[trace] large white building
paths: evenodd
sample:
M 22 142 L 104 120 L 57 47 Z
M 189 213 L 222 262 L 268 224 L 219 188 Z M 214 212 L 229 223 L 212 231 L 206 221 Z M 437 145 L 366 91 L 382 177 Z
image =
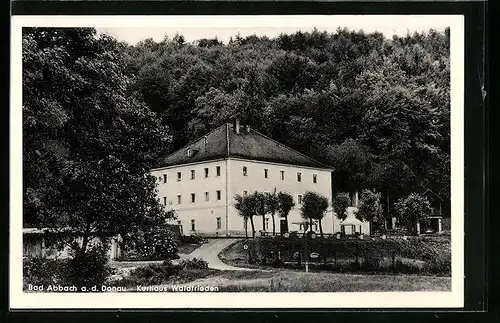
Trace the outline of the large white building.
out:
M 236 194 L 243 195 L 258 192 L 289 192 L 294 198 L 295 206 L 288 216 L 289 231 L 303 231 L 303 220 L 300 215 L 301 200 L 304 193 L 310 191 L 322 194 L 331 202 L 332 194 L 332 170 L 316 161 L 246 126 L 242 126 L 237 122 L 225 124 L 171 154 L 164 159 L 162 167 L 150 171 L 158 180 L 158 197 L 167 209 L 174 209 L 178 215 L 177 221 L 185 235 L 198 234 L 212 236 L 245 236 L 245 222 L 234 207 Z M 334 215 L 330 204 L 322 223 L 324 233 L 340 232 L 340 222 Z M 263 231 L 272 232 L 271 216 L 265 220 L 264 229 L 261 216 L 254 218 L 256 232 Z M 276 233 L 284 231 L 284 221 L 275 215 Z M 314 225 L 313 229 L 318 231 L 318 226 Z M 365 227 L 358 229 L 367 231 Z

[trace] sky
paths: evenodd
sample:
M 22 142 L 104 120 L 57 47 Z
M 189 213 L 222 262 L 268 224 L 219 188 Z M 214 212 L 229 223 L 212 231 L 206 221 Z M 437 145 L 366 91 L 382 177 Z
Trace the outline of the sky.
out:
M 300 30 L 304 32 L 312 31 L 315 27 L 303 27 L 299 28 L 295 27 L 271 28 L 203 28 L 176 28 L 168 27 L 164 28 L 156 27 L 141 27 L 137 28 L 125 27 L 107 27 L 103 28 L 96 28 L 99 33 L 105 33 L 111 35 L 120 41 L 124 41 L 132 46 L 143 40 L 148 38 L 152 38 L 156 41 L 162 41 L 166 34 L 171 40 L 177 33 L 183 35 L 186 41 L 189 42 L 205 38 L 214 38 L 215 36 L 224 43 L 228 43 L 229 39 L 239 33 L 243 37 L 250 35 L 265 36 L 272 38 L 282 33 L 291 34 Z M 366 33 L 377 31 L 382 33 L 388 38 L 392 38 L 393 35 L 405 35 L 408 31 L 411 33 L 415 31 L 427 31 L 431 28 L 409 28 L 401 27 L 369 28 L 354 28 L 347 26 L 336 26 L 328 28 L 316 28 L 320 31 L 325 31 L 335 33 L 338 27 L 342 28 L 346 27 L 351 30 L 362 30 Z M 442 31 L 445 29 L 437 27 L 436 30 Z
M 126 24 L 120 23 L 119 25 L 95 26 L 98 32 L 111 35 L 119 40 L 133 45 L 147 38 L 152 38 L 156 41 L 162 41 L 166 35 L 170 38 L 174 37 L 177 33 L 183 35 L 186 41 L 190 42 L 204 38 L 217 38 L 225 43 L 229 41 L 230 37 L 239 33 L 242 37 L 255 34 L 259 36 L 265 35 L 272 38 L 282 33 L 291 34 L 300 30 L 304 32 L 311 31 L 316 28 L 320 31 L 335 33 L 337 29 L 346 27 L 351 30 L 362 30 L 367 33 L 377 31 L 382 33 L 390 39 L 394 35 L 404 35 L 408 32 L 412 33 L 416 31 L 427 31 L 431 28 L 442 32 L 448 25 L 447 19 L 439 19 L 439 17 L 402 15 L 398 16 L 337 16 L 333 17 L 327 16 L 296 16 L 213 16 L 209 17 L 205 16 L 167 17 L 149 17 L 145 20 L 128 20 Z

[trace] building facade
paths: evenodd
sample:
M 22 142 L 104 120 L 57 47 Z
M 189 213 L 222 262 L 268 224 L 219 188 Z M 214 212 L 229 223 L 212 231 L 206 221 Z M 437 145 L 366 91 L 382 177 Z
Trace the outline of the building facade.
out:
M 228 236 L 244 236 L 247 224 L 235 208 L 235 194 L 244 196 L 255 192 L 289 192 L 294 198 L 295 206 L 290 213 L 288 219 L 288 231 L 302 231 L 306 228 L 300 214 L 302 198 L 305 192 L 310 191 L 324 195 L 328 199 L 330 204 L 322 223 L 324 233 L 333 233 L 339 230 L 340 225 L 331 208 L 332 188 L 332 170 L 316 161 L 259 133 L 247 126 L 243 127 L 236 123 L 227 123 L 166 157 L 162 167 L 151 170 L 151 174 L 156 177 L 158 183 L 157 190 L 158 198 L 167 210 L 174 209 L 178 218 L 173 221 L 182 227 L 182 232 L 187 235 Z M 263 231 L 272 232 L 272 218 L 268 215 L 263 224 L 262 217 L 254 217 L 255 232 Z M 285 231 L 284 221 L 276 215 L 275 220 L 276 233 Z M 319 232 L 317 222 L 312 229 Z M 247 230 L 251 235 L 251 227 Z

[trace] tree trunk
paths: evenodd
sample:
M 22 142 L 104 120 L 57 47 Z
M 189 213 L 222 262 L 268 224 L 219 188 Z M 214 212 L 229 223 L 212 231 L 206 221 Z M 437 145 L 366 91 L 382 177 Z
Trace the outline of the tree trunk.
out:
M 276 234 L 275 229 L 275 217 L 274 213 L 270 216 L 272 216 L 272 224 L 273 236 Z
M 309 218 L 309 231 L 312 231 L 312 225 L 313 223 L 312 218 Z
M 254 217 L 250 217 L 250 220 L 252 228 L 252 237 L 255 238 L 255 228 L 253 218 Z
M 85 231 L 83 234 L 83 238 L 82 245 L 79 251 L 80 256 L 81 255 L 85 254 L 89 240 L 90 232 L 90 224 L 88 221 L 86 225 Z
M 85 254 L 87 248 L 89 237 L 88 233 L 85 233 L 83 237 L 82 245 L 79 251 L 80 256 L 81 255 Z
M 262 231 L 265 231 L 265 215 L 263 215 L 262 218 Z
M 319 224 L 320 234 L 321 238 L 323 238 L 323 234 L 322 223 L 321 219 L 319 219 Z
M 288 223 L 288 218 L 286 215 L 285 220 L 285 224 L 286 232 L 289 232 Z
M 245 218 L 245 237 L 248 238 L 248 218 Z

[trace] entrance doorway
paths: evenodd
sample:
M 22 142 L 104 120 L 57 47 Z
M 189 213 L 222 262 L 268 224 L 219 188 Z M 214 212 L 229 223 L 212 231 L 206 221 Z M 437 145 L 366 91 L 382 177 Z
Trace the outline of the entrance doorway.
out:
M 280 233 L 282 234 L 288 232 L 288 229 L 286 225 L 286 220 L 284 219 L 280 219 Z

